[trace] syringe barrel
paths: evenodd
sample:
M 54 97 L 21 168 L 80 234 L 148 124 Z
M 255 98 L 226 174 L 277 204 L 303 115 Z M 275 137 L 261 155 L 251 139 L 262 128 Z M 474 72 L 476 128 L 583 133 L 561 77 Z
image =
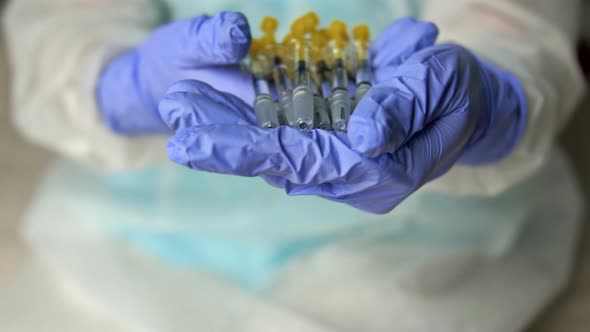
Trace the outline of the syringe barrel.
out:
M 349 120 L 351 112 L 352 102 L 351 98 L 347 89 L 338 88 L 333 90 L 330 100 L 330 111 L 332 122 L 332 126 L 335 131 L 345 132 L 347 129 L 348 120 Z
M 254 81 L 255 94 L 258 96 L 259 95 L 271 95 L 269 83 L 265 79 L 260 77 L 256 77 Z M 256 75 L 259 76 L 261 75 Z
M 322 97 L 326 97 L 330 96 L 332 88 L 331 86 L 330 77 L 330 69 L 327 64 L 326 61 L 322 60 L 318 62 L 317 67 L 317 75 L 318 73 L 320 87 L 319 87 Z
M 348 74 L 343 62 L 340 59 L 340 64 L 337 60 L 333 69 L 332 82 L 332 88 L 334 89 L 338 88 L 347 89 L 348 85 Z
M 328 106 L 325 99 L 320 96 L 316 94 L 314 97 L 315 124 L 317 128 L 329 131 L 332 129 L 330 117 L 328 110 Z
M 280 113 L 283 118 L 283 122 L 287 125 L 293 127 L 295 124 L 295 119 L 293 111 L 292 100 L 292 90 L 282 90 L 279 96 L 279 105 Z
M 356 86 L 355 97 L 356 104 L 358 104 L 363 97 L 369 90 L 372 86 L 371 84 L 366 82 L 362 82 Z
M 355 79 L 357 85 L 361 84 L 362 83 L 371 83 L 372 81 L 372 74 L 370 66 L 367 59 L 363 60 L 362 59 L 358 66 Z
M 305 61 L 299 61 L 298 64 L 295 74 L 295 86 L 299 86 L 304 85 L 310 87 L 312 83 L 311 76 L 307 67 L 307 65 Z
M 300 130 L 304 131 L 308 131 L 314 129 L 314 95 L 312 90 L 310 86 L 304 85 L 298 85 L 293 91 L 293 104 L 294 116 L 295 120 L 294 127 Z
M 276 104 L 272 99 L 270 95 L 266 94 L 262 94 L 257 96 L 255 100 L 254 107 L 256 117 L 258 125 L 263 128 L 271 128 L 278 127 L 280 124 L 277 111 Z
M 283 90 L 293 90 L 293 86 L 290 76 L 289 78 L 287 67 L 283 64 L 276 64 L 273 70 L 273 79 L 275 83 L 278 93 L 281 94 Z
M 331 85 L 329 81 L 325 81 L 324 83 L 323 81 L 321 87 L 322 95 L 327 98 L 328 97 L 331 95 L 331 91 L 332 91 Z

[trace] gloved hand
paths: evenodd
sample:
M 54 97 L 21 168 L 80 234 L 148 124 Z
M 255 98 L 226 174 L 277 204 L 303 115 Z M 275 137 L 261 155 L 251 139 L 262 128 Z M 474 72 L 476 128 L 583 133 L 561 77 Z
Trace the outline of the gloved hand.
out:
M 183 79 L 196 79 L 206 82 L 225 91 L 238 95 L 248 103 L 252 102 L 254 95 L 250 76 L 242 74 L 237 63 L 247 55 L 251 41 L 250 29 L 247 20 L 242 14 L 233 12 L 222 12 L 212 17 L 205 15 L 168 24 L 155 30 L 142 45 L 115 58 L 107 65 L 102 74 L 97 87 L 97 101 L 105 123 L 114 132 L 127 135 L 140 134 L 169 133 L 169 128 L 161 121 L 157 108 L 158 103 L 172 84 Z
M 283 188 L 291 195 L 316 195 L 374 213 L 386 213 L 427 182 L 445 173 L 458 161 L 474 165 L 494 162 L 508 155 L 519 140 L 524 129 L 526 112 L 522 88 L 513 76 L 480 60 L 468 50 L 456 45 L 432 46 L 438 32 L 432 24 L 406 19 L 395 23 L 375 42 L 374 59 L 376 74 L 379 81 L 360 102 L 350 121 L 348 133 L 330 132 L 317 129 L 308 134 L 289 127 L 262 129 L 257 127 L 251 107 L 238 98 L 218 91 L 203 82 L 193 81 L 181 82 L 172 87 L 160 106 L 161 117 L 177 133 L 168 143 L 168 154 L 173 161 L 197 170 L 244 176 L 261 176 L 271 184 Z

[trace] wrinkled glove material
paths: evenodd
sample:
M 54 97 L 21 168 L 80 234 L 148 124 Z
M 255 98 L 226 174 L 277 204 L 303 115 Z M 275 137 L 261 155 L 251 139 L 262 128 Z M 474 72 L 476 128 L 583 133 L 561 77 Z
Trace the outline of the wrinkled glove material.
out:
M 208 83 L 223 91 L 237 95 L 247 101 L 253 100 L 253 91 L 250 77 L 241 72 L 238 64 L 247 54 L 251 41 L 250 28 L 247 20 L 242 14 L 233 12 L 222 12 L 214 16 L 204 15 L 189 19 L 173 22 L 156 29 L 138 48 L 124 52 L 112 60 L 105 68 L 98 83 L 97 92 L 97 101 L 105 123 L 114 132 L 127 135 L 158 134 L 169 133 L 169 129 L 161 120 L 157 110 L 159 100 L 164 96 L 167 89 L 176 82 L 183 79 L 197 79 Z
M 317 130 L 307 133 L 288 127 L 261 129 L 256 126 L 250 105 L 236 97 L 219 91 L 201 81 L 183 81 L 172 87 L 160 105 L 161 117 L 176 133 L 168 145 L 169 156 L 175 162 L 197 170 L 250 177 L 261 176 L 271 184 L 284 189 L 289 195 L 314 195 L 344 203 L 368 212 L 387 213 L 424 184 L 447 172 L 456 162 L 477 165 L 495 162 L 508 155 L 517 143 L 524 130 L 526 110 L 522 89 L 511 75 L 479 59 L 468 50 L 453 44 L 434 45 L 438 29 L 432 24 L 403 18 L 391 25 L 374 44 L 372 59 L 377 83 L 361 101 L 351 119 L 348 134 Z

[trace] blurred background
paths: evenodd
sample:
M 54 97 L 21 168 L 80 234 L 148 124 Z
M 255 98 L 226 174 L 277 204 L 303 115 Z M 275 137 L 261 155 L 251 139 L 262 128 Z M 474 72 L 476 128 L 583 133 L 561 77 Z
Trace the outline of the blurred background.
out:
M 0 287 L 11 278 L 28 254 L 19 237 L 19 226 L 35 189 L 38 184 L 47 165 L 54 157 L 49 152 L 27 143 L 20 138 L 11 124 L 9 113 L 9 81 L 0 79 Z M 590 217 L 586 217 L 586 225 L 583 232 L 575 271 L 570 285 L 560 298 L 547 308 L 545 312 L 530 328 L 529 332 L 569 331 L 567 332 L 590 331 L 590 227 L 588 227 Z M 572 159 L 585 194 L 586 208 L 590 207 L 590 154 L 590 129 L 590 95 L 580 106 L 579 110 L 570 123 L 567 133 L 561 139 L 564 147 Z M 6 57 L 3 46 L 0 42 L 0 77 L 7 77 Z M 581 62 L 585 65 L 590 59 L 587 48 L 580 46 Z

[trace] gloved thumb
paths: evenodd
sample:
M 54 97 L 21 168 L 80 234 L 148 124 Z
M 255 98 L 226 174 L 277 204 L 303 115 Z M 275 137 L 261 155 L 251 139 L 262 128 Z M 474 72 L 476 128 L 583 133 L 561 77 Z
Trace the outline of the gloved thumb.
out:
M 378 84 L 369 90 L 357 106 L 349 122 L 348 129 L 348 135 L 352 148 L 368 157 L 377 157 L 385 153 L 392 153 L 404 143 L 421 125 L 422 120 L 415 108 L 415 96 L 411 93 L 406 92 L 384 84 Z
M 446 80 L 443 75 L 439 75 L 440 81 L 431 79 L 429 73 L 432 69 L 427 60 L 423 61 L 432 52 L 423 52 L 411 61 L 396 67 L 389 79 L 372 87 L 359 103 L 350 119 L 348 130 L 348 136 L 353 149 L 369 157 L 376 157 L 386 153 L 392 153 L 411 139 L 413 135 L 423 130 L 436 116 L 430 107 L 436 107 L 436 100 L 432 100 L 430 93 L 434 91 L 442 91 L 442 86 Z
M 170 62 L 175 65 L 190 68 L 196 68 L 213 65 L 225 65 L 237 63 L 247 55 L 251 41 L 251 34 L 248 22 L 243 14 L 236 12 L 221 12 L 213 16 L 203 15 L 189 19 L 173 22 L 157 29 L 146 43 L 139 48 L 139 52 L 145 54 L 157 54 L 160 60 Z
M 376 68 L 380 68 L 390 66 L 398 66 L 415 53 L 427 47 L 434 45 L 439 33 L 437 26 L 432 22 L 419 21 L 410 17 L 406 17 L 398 20 L 388 26 L 378 37 L 373 43 L 371 47 L 371 64 Z M 378 77 L 377 81 L 381 81 Z
M 424 132 L 429 132 L 430 142 L 436 141 L 440 143 L 431 147 L 444 146 L 443 142 L 457 142 L 456 134 L 462 137 L 471 137 L 482 111 L 468 111 L 475 108 L 469 101 L 481 101 L 484 96 L 481 87 L 471 89 L 468 84 L 482 79 L 475 58 L 463 48 L 450 44 L 443 44 L 422 50 L 393 70 L 389 79 L 372 87 L 359 103 L 349 122 L 348 135 L 352 148 L 368 157 L 376 157 L 386 153 L 394 153 L 407 143 L 416 147 L 413 137 Z M 427 143 L 420 146 L 427 149 Z M 420 153 L 429 153 L 427 150 Z

